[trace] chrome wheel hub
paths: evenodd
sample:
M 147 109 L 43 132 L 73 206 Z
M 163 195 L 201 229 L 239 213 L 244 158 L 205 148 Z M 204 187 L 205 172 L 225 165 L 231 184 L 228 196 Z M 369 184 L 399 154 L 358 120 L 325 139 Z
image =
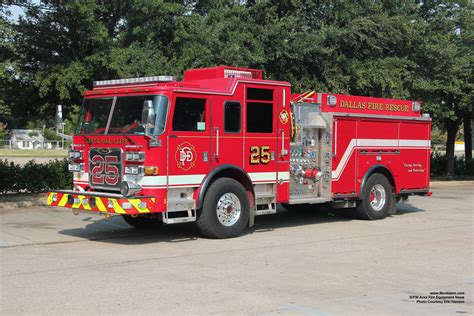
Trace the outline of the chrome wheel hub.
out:
M 383 186 L 379 184 L 375 184 L 371 189 L 369 199 L 370 197 L 370 204 L 373 209 L 373 210 L 378 211 L 382 210 L 386 202 L 386 194 L 385 190 Z
M 217 203 L 216 214 L 217 212 L 217 217 L 220 223 L 225 226 L 231 226 L 235 224 L 239 220 L 241 213 L 241 204 L 239 198 L 235 194 L 231 193 L 226 193 L 220 197 Z

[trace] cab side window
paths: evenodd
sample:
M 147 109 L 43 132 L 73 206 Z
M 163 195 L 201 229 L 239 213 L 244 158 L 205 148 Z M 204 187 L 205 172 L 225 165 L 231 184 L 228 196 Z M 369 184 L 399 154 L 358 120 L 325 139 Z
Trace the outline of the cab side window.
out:
M 247 88 L 247 132 L 252 133 L 273 133 L 273 114 L 274 100 L 273 96 L 275 91 L 271 89 Z
M 233 101 L 226 101 L 224 107 L 224 129 L 226 133 L 239 133 L 241 129 L 241 105 L 239 102 Z
M 186 98 L 178 97 L 176 101 L 173 118 L 172 127 L 174 131 L 206 131 L 206 126 L 205 118 L 206 100 L 204 99 L 190 98 Z

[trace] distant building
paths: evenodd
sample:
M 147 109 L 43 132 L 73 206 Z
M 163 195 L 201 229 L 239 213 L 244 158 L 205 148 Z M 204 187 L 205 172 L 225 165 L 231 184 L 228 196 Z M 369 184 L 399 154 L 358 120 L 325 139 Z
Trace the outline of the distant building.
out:
M 44 138 L 40 130 L 24 129 L 12 129 L 10 134 L 11 148 L 20 149 L 48 149 L 52 148 L 51 143 L 44 143 Z

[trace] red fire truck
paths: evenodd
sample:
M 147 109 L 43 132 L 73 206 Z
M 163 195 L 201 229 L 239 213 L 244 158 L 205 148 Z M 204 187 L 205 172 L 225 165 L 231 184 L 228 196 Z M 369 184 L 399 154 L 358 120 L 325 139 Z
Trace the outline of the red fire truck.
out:
M 48 205 L 99 213 L 121 215 L 127 223 L 135 227 L 196 221 L 198 227 L 204 235 L 216 238 L 237 237 L 248 225 L 253 226 L 255 216 L 275 213 L 277 204 L 283 204 L 287 209 L 324 203 L 337 207 L 352 208 L 360 218 L 371 220 L 381 219 L 396 212 L 396 202 L 411 195 L 429 195 L 431 118 L 421 114 L 420 102 L 312 92 L 297 95 L 291 94 L 290 83 L 263 79 L 261 70 L 220 66 L 186 71 L 181 82 L 170 76 L 163 76 L 97 81 L 91 91 L 86 91 L 79 122 L 69 153 L 69 169 L 73 174 L 73 189 L 49 192 Z

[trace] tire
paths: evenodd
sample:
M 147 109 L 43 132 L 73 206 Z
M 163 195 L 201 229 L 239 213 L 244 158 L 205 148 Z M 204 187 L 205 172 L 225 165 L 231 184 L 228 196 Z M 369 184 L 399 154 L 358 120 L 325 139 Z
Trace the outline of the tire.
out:
M 375 173 L 369 177 L 365 185 L 361 196 L 362 200 L 358 204 L 356 211 L 357 216 L 361 219 L 370 220 L 378 220 L 387 217 L 390 208 L 393 204 L 392 186 L 388 180 L 383 174 Z
M 212 183 L 205 195 L 201 212 L 197 220 L 197 227 L 203 235 L 213 238 L 231 238 L 239 236 L 248 224 L 249 218 L 250 203 L 248 194 L 244 187 L 236 180 L 229 178 L 219 178 Z
M 133 227 L 137 229 L 149 229 L 158 227 L 162 225 L 163 224 L 161 220 L 156 216 L 139 215 L 135 217 L 134 217 L 130 215 L 122 215 L 122 217 L 126 223 Z

